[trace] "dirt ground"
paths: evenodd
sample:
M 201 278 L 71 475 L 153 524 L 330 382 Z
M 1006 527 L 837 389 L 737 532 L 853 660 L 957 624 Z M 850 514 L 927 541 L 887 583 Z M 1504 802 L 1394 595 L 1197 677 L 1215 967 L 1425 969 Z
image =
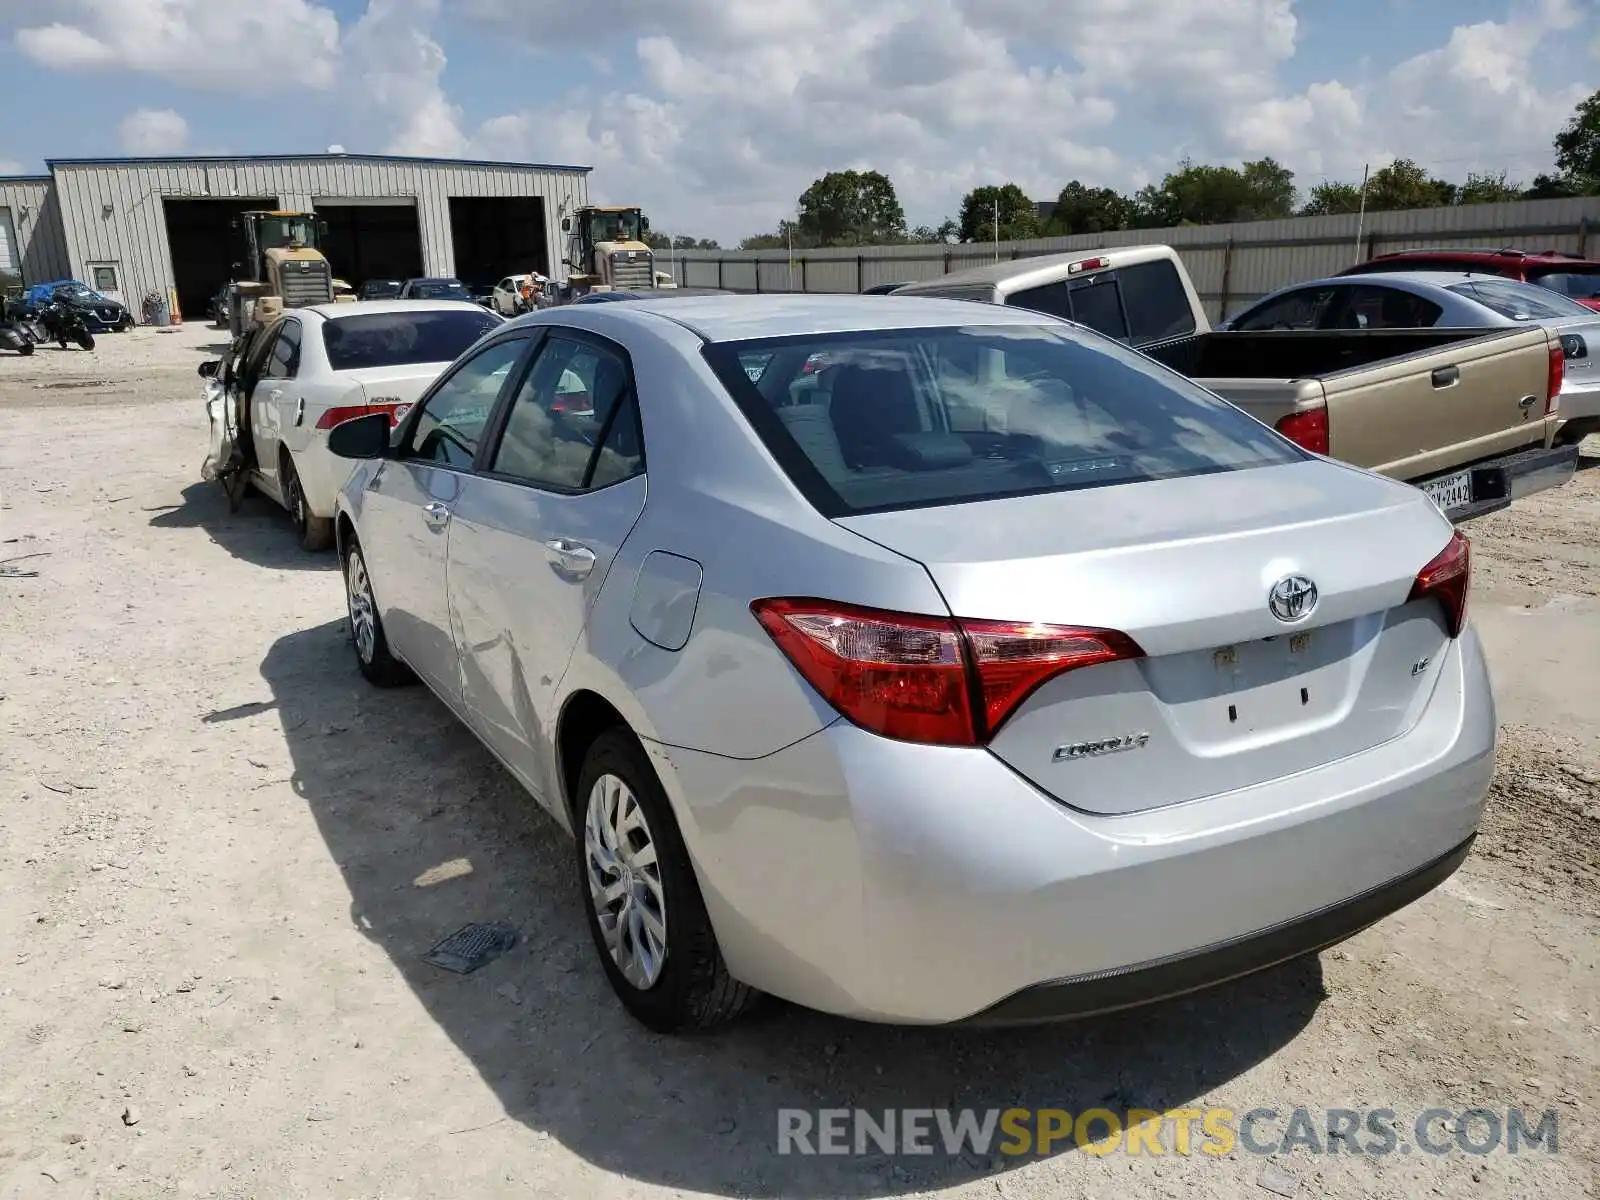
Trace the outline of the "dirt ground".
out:
M 568 845 L 485 752 L 424 690 L 371 691 L 353 669 L 335 561 L 297 550 L 285 515 L 255 496 L 231 516 L 217 487 L 198 481 L 206 434 L 194 367 L 221 335 L 195 326 L 104 336 L 97 350 L 0 357 L 0 1116 L 0 1197 L 872 1196 L 915 1192 L 956 1196 L 1594 1197 L 1600 1086 L 1600 457 L 1568 484 L 1473 525 L 1476 620 L 1490 649 L 1504 728 L 1500 769 L 1483 835 L 1465 867 L 1441 889 L 1335 950 L 1187 1000 L 1112 1018 L 1024 1031 L 886 1030 L 776 1006 L 720 1037 L 668 1040 L 641 1031 L 612 1000 L 583 929 Z M 1442 1154 L 1094 1155 L 1062 1143 L 1045 1156 L 778 1157 L 779 1108 L 884 1108 L 1173 1107 L 1394 1109 L 1402 1132 L 1422 1109 L 1517 1108 L 1558 1113 L 1559 1149 Z M 464 922 L 513 922 L 521 945 L 472 976 L 448 975 L 419 957 Z

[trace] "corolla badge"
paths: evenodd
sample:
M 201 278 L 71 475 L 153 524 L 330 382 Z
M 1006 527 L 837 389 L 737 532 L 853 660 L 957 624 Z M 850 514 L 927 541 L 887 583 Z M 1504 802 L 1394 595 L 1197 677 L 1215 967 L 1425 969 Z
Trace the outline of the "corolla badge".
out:
M 1277 581 L 1270 590 L 1268 600 L 1269 610 L 1276 619 L 1285 623 L 1294 623 L 1309 617 L 1315 609 L 1319 598 L 1318 588 L 1311 579 L 1300 575 L 1289 575 Z
M 1057 747 L 1052 754 L 1052 762 L 1073 761 L 1145 748 L 1150 742 L 1149 732 L 1137 732 L 1114 737 L 1070 744 Z

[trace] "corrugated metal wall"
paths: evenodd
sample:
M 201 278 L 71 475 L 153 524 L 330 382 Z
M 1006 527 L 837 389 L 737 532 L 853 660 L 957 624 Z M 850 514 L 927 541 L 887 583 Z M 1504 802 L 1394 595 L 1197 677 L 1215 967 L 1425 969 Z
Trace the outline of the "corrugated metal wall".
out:
M 1131 231 L 999 243 L 998 257 L 1014 258 L 1115 245 L 1166 243 L 1178 250 L 1213 320 L 1235 313 L 1260 296 L 1294 282 L 1333 273 L 1372 255 L 1419 245 L 1502 247 L 1600 255 L 1600 196 L 1377 213 L 1287 219 L 1274 221 Z M 856 292 L 878 284 L 935 278 L 950 271 L 994 262 L 997 251 L 993 244 L 864 247 L 796 252 L 792 267 L 787 251 L 682 251 L 676 260 L 677 276 L 683 286 L 769 291 Z
M 0 264 L 19 271 L 25 283 L 47 282 L 70 275 L 66 246 L 59 209 L 50 177 L 0 177 L 0 209 L 6 212 L 5 230 L 12 236 L 8 254 L 0 253 Z
M 314 211 L 318 197 L 369 197 L 416 203 L 425 272 L 449 277 L 455 271 L 448 201 L 450 197 L 542 197 L 550 262 L 560 262 L 562 242 L 558 215 L 562 205 L 587 204 L 587 169 L 349 156 L 316 156 L 305 158 L 264 159 L 61 162 L 51 164 L 64 239 L 62 275 L 86 276 L 89 262 L 120 263 L 123 296 L 134 306 L 149 291 L 166 292 L 174 283 L 162 199 L 275 197 L 281 208 Z

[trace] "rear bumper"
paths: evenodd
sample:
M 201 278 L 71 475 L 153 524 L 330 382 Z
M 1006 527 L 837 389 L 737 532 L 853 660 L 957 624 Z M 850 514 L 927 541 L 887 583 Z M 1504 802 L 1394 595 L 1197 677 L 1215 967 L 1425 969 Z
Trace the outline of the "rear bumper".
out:
M 1546 489 L 1563 485 L 1571 479 L 1576 469 L 1579 457 L 1577 445 L 1560 445 L 1547 448 L 1534 448 L 1478 462 L 1467 468 L 1472 477 L 1472 502 L 1447 509 L 1446 516 L 1458 523 L 1508 507 L 1513 501 Z M 1454 470 L 1424 479 L 1410 481 L 1418 485 L 1459 473 Z
M 1337 944 L 1427 894 L 1456 871 L 1470 851 L 1476 834 L 1421 868 L 1353 898 L 1249 936 L 1163 960 L 1096 974 L 1033 986 L 968 1019 L 967 1023 L 984 1026 L 1029 1024 L 1094 1015 L 1213 986 Z
M 1495 712 L 1479 641 L 1470 627 L 1446 655 L 1432 702 L 1412 731 L 1384 745 L 1300 774 L 1198 800 L 1113 817 L 1075 811 L 1038 790 L 985 750 L 915 746 L 876 737 L 842 721 L 775 754 L 749 762 L 657 746 L 651 749 L 691 850 L 708 909 L 731 971 L 745 982 L 801 1004 L 861 1019 L 905 1023 L 1041 1020 L 1133 1005 L 1215 983 L 1342 939 L 1415 897 L 1449 873 L 1475 833 L 1493 768 Z
M 290 451 L 299 477 L 306 505 L 313 517 L 329 519 L 335 515 L 339 493 L 355 466 L 352 461 L 335 456 L 326 447 L 326 431 L 318 431 L 304 448 Z

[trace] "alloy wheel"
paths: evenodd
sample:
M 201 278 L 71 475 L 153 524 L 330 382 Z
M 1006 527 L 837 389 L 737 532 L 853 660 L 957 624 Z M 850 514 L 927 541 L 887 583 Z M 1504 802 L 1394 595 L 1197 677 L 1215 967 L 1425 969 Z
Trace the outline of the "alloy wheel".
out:
M 650 989 L 660 977 L 668 950 L 665 904 L 656 844 L 637 798 L 627 784 L 615 774 L 600 775 L 588 795 L 584 832 L 585 864 L 590 895 L 608 954 L 625 979 L 640 991 Z
M 370 585 L 360 549 L 351 549 L 346 565 L 348 607 L 352 633 L 361 662 L 371 664 L 376 642 L 376 625 L 375 608 Z

